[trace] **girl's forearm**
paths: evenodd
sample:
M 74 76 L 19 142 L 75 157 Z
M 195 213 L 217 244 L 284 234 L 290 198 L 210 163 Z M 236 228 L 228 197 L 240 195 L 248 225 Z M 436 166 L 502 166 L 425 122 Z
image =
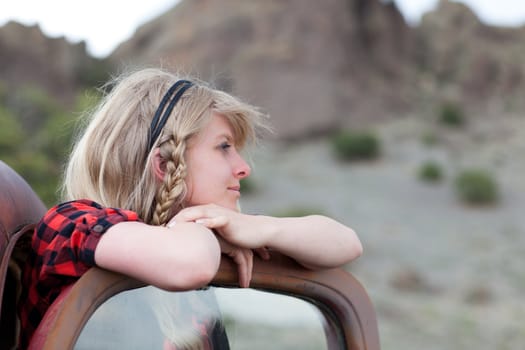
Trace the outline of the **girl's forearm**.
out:
M 267 246 L 293 258 L 306 267 L 314 269 L 335 267 L 343 265 L 359 257 L 362 253 L 362 246 L 359 239 L 354 231 L 341 223 L 327 217 L 319 215 L 312 215 L 307 217 L 290 218 L 260 217 L 263 232 L 268 236 Z

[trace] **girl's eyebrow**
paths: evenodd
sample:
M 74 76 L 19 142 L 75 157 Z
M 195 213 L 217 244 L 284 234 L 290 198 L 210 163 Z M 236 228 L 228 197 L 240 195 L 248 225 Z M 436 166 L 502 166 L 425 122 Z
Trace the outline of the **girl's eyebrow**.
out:
M 216 136 L 217 141 L 219 139 L 225 138 L 227 141 L 231 141 L 230 142 L 234 140 L 233 136 L 231 135 L 233 134 L 227 133 L 223 133 Z

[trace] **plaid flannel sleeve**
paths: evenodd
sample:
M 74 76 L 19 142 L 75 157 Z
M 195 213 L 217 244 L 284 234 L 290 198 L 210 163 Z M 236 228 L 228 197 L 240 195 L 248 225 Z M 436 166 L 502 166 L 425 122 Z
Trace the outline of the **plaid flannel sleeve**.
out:
M 64 203 L 50 209 L 38 224 L 33 235 L 32 250 L 23 273 L 24 288 L 20 297 L 19 314 L 22 328 L 20 344 L 23 348 L 28 345 L 29 339 L 43 317 L 48 308 L 58 296 L 62 290 L 82 276 L 90 267 L 95 266 L 94 253 L 100 238 L 110 227 L 120 222 L 129 221 L 140 221 L 137 214 L 132 211 L 112 208 L 106 208 L 92 201 L 84 200 L 78 200 Z
M 138 221 L 137 213 L 125 210 L 112 208 L 105 208 L 94 202 L 82 200 L 64 203 L 49 211 L 37 227 L 33 240 L 33 249 L 40 260 L 36 262 L 41 268 L 40 274 L 47 275 L 56 274 L 66 276 L 79 277 L 88 269 L 95 265 L 94 252 L 100 238 L 111 226 L 124 221 Z

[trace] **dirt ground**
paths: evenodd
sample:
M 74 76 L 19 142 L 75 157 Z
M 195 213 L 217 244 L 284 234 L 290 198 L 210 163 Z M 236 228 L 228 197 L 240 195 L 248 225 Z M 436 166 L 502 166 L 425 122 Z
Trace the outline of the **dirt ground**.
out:
M 520 349 L 525 343 L 525 304 L 520 299 L 525 293 L 525 179 L 525 116 L 508 114 L 470 121 L 464 129 L 456 130 L 440 126 L 416 116 L 410 116 L 379 125 L 375 130 L 382 141 L 382 156 L 375 161 L 342 163 L 335 158 L 327 140 L 316 140 L 293 145 L 265 144 L 262 149 L 253 153 L 255 193 L 242 197 L 242 207 L 244 212 L 274 214 L 300 208 L 320 212 L 332 216 L 354 228 L 364 244 L 364 255 L 347 267 L 367 289 L 377 311 L 382 349 Z M 500 200 L 494 206 L 474 207 L 462 204 L 454 190 L 454 177 L 459 171 L 472 167 L 486 169 L 493 174 L 499 186 Z M 442 166 L 445 176 L 440 183 L 431 184 L 421 181 L 417 176 L 418 167 L 427 160 L 434 160 Z M 431 146 L 422 141 L 429 136 L 436 142 Z

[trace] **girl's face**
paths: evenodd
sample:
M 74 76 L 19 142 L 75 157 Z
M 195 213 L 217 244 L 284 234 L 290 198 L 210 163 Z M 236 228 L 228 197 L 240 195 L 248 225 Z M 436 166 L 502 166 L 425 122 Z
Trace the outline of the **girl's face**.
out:
M 251 171 L 250 167 L 240 155 L 234 145 L 235 144 L 231 127 L 226 117 L 217 113 L 213 113 L 209 122 L 197 136 L 190 140 L 186 154 L 187 172 L 186 183 L 188 190 L 185 204 L 189 206 L 207 204 L 216 204 L 237 211 L 240 195 L 240 180 L 249 176 Z

